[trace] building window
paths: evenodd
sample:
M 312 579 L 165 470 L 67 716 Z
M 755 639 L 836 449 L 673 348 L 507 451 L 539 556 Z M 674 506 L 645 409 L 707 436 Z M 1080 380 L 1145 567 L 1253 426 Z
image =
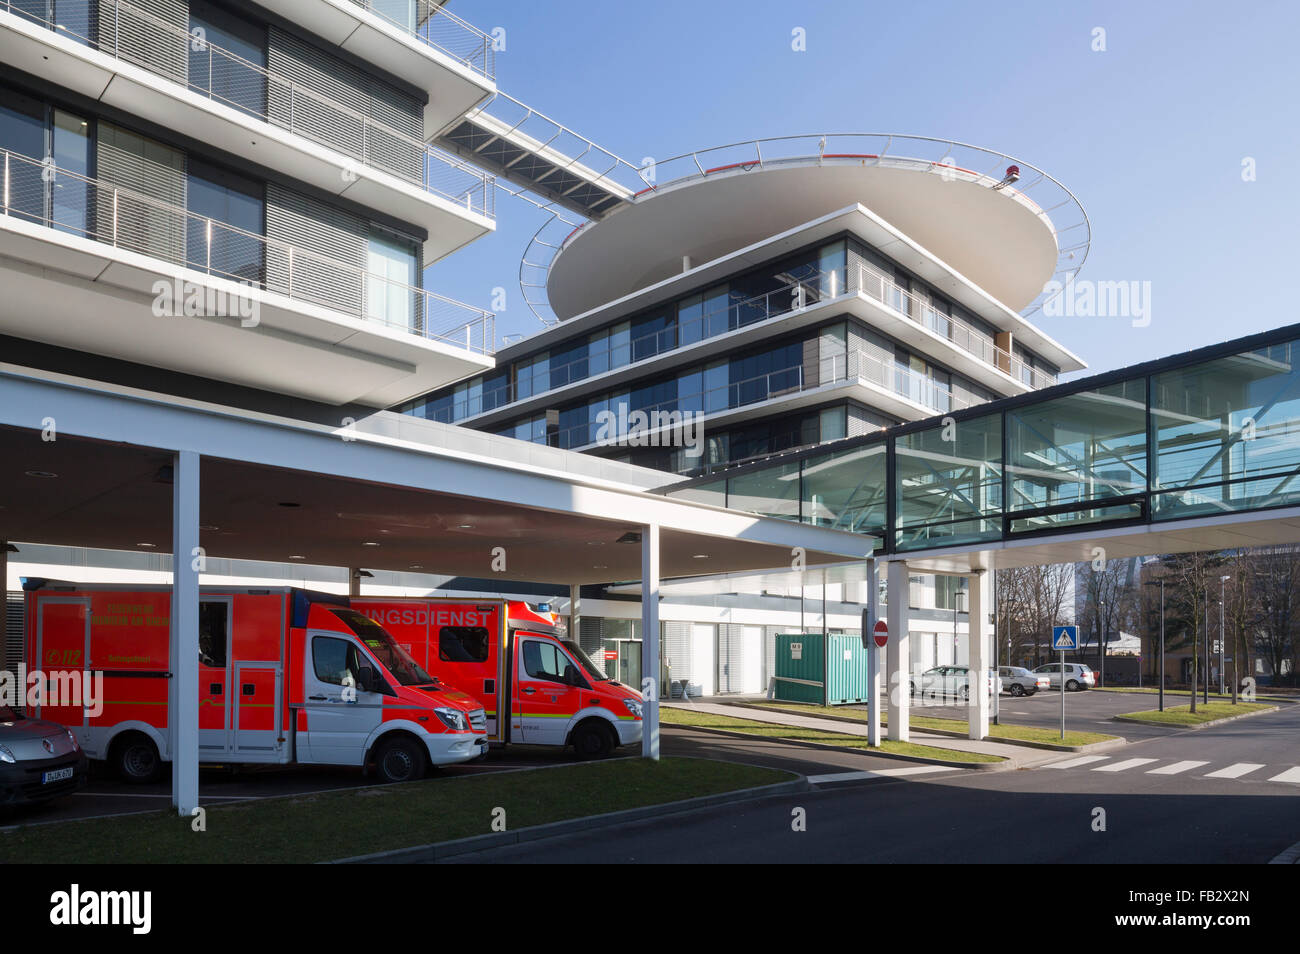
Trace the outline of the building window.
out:
M 368 239 L 365 313 L 368 318 L 381 321 L 387 325 L 410 331 L 421 331 L 421 297 L 419 290 L 417 243 L 400 236 L 374 229 Z
M 212 275 L 260 285 L 263 279 L 264 251 L 264 202 L 262 185 L 248 178 L 195 161 L 190 161 L 187 185 L 187 205 L 190 215 L 187 222 L 187 263 Z
M 79 115 L 47 106 L 44 102 L 0 86 L 3 99 L 0 109 L 0 148 L 12 154 L 8 162 L 7 213 L 58 229 L 84 235 L 92 234 L 91 194 L 87 178 L 91 173 L 91 141 L 89 120 Z
M 235 109 L 261 117 L 267 114 L 266 63 L 267 32 L 265 28 L 201 0 L 190 0 L 188 66 L 189 87 Z

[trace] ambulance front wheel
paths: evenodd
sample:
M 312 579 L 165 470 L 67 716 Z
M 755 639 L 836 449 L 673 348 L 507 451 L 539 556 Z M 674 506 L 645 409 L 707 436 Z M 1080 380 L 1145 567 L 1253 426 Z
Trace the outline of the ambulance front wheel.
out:
M 127 782 L 133 784 L 144 784 L 156 781 L 162 774 L 162 763 L 156 747 L 151 739 L 142 733 L 133 732 L 126 734 L 115 741 L 110 761 L 120 777 Z
M 613 736 L 613 732 L 603 722 L 593 719 L 579 724 L 572 734 L 572 743 L 578 756 L 583 759 L 601 759 L 609 756 L 613 750 L 616 741 Z
M 411 781 L 423 778 L 426 772 L 426 758 L 422 747 L 414 740 L 406 738 L 397 738 L 382 744 L 375 757 L 375 761 L 378 777 L 385 783 L 393 783 Z

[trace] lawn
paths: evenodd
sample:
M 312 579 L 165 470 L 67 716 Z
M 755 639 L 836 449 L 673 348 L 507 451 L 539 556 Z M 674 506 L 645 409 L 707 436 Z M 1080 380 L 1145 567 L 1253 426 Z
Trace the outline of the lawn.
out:
M 435 778 L 412 783 L 207 807 L 205 832 L 192 832 L 191 821 L 165 812 L 30 826 L 0 833 L 0 863 L 293 863 L 316 862 L 491 833 L 494 808 L 504 808 L 506 827 L 512 829 L 794 780 L 790 772 L 704 759 L 665 758 L 657 762 L 628 759 L 462 777 Z
M 1225 702 L 1198 702 L 1196 713 L 1192 713 L 1189 705 L 1168 707 L 1162 712 L 1157 709 L 1123 714 L 1115 718 L 1158 722 L 1178 726 L 1187 726 L 1200 725 L 1253 712 L 1274 708 L 1268 705 L 1255 703 L 1240 703 L 1235 706 Z
M 1067 731 L 1063 741 L 1059 729 L 1040 728 L 1005 724 L 997 725 L 990 724 L 988 738 L 995 739 L 1050 743 L 1061 745 L 1078 746 L 1113 740 L 1118 737 L 1094 732 Z M 865 722 L 868 716 L 868 710 L 843 706 L 823 706 L 792 703 L 763 703 L 762 708 L 792 711 L 810 715 L 828 715 Z M 909 717 L 910 724 L 913 728 L 968 732 L 967 721 L 918 715 L 913 708 Z M 881 717 L 882 725 L 887 722 L 886 714 L 882 710 Z
M 900 755 L 959 762 L 977 763 L 1004 762 L 1002 757 L 942 748 L 909 742 L 905 743 L 882 739 L 879 748 L 870 747 L 865 736 L 788 726 L 673 707 L 665 707 L 660 710 L 661 723 L 721 729 L 771 739 L 815 742 L 825 744 Z

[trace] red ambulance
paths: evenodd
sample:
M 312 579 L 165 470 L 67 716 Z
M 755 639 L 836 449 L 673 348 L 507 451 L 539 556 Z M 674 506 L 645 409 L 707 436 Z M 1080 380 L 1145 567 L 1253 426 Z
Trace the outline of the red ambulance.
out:
M 638 691 L 608 678 L 574 640 L 558 638 L 555 615 L 546 608 L 504 599 L 413 598 L 352 598 L 351 606 L 379 623 L 425 670 L 476 698 L 486 709 L 488 738 L 494 742 L 572 746 L 581 758 L 607 757 L 615 748 L 642 740 L 642 697 Z
M 346 598 L 289 588 L 202 587 L 199 610 L 199 759 L 201 763 L 329 764 L 373 768 L 384 782 L 421 778 L 428 766 L 463 763 L 487 753 L 485 712 L 480 704 L 429 675 L 375 621 L 351 608 Z M 128 781 L 143 782 L 155 779 L 172 756 L 169 703 L 170 586 L 96 586 L 33 579 L 25 580 L 25 666 L 57 681 L 69 672 L 103 673 L 103 706 L 48 704 L 36 706 L 36 716 L 69 726 L 90 758 L 108 761 Z

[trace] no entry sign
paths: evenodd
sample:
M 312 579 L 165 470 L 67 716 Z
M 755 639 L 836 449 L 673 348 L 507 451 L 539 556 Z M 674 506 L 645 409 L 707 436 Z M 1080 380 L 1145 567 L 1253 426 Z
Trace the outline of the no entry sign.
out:
M 887 645 L 888 639 L 888 627 L 886 621 L 882 619 L 876 622 L 873 632 L 874 639 L 877 646 L 883 648 Z

